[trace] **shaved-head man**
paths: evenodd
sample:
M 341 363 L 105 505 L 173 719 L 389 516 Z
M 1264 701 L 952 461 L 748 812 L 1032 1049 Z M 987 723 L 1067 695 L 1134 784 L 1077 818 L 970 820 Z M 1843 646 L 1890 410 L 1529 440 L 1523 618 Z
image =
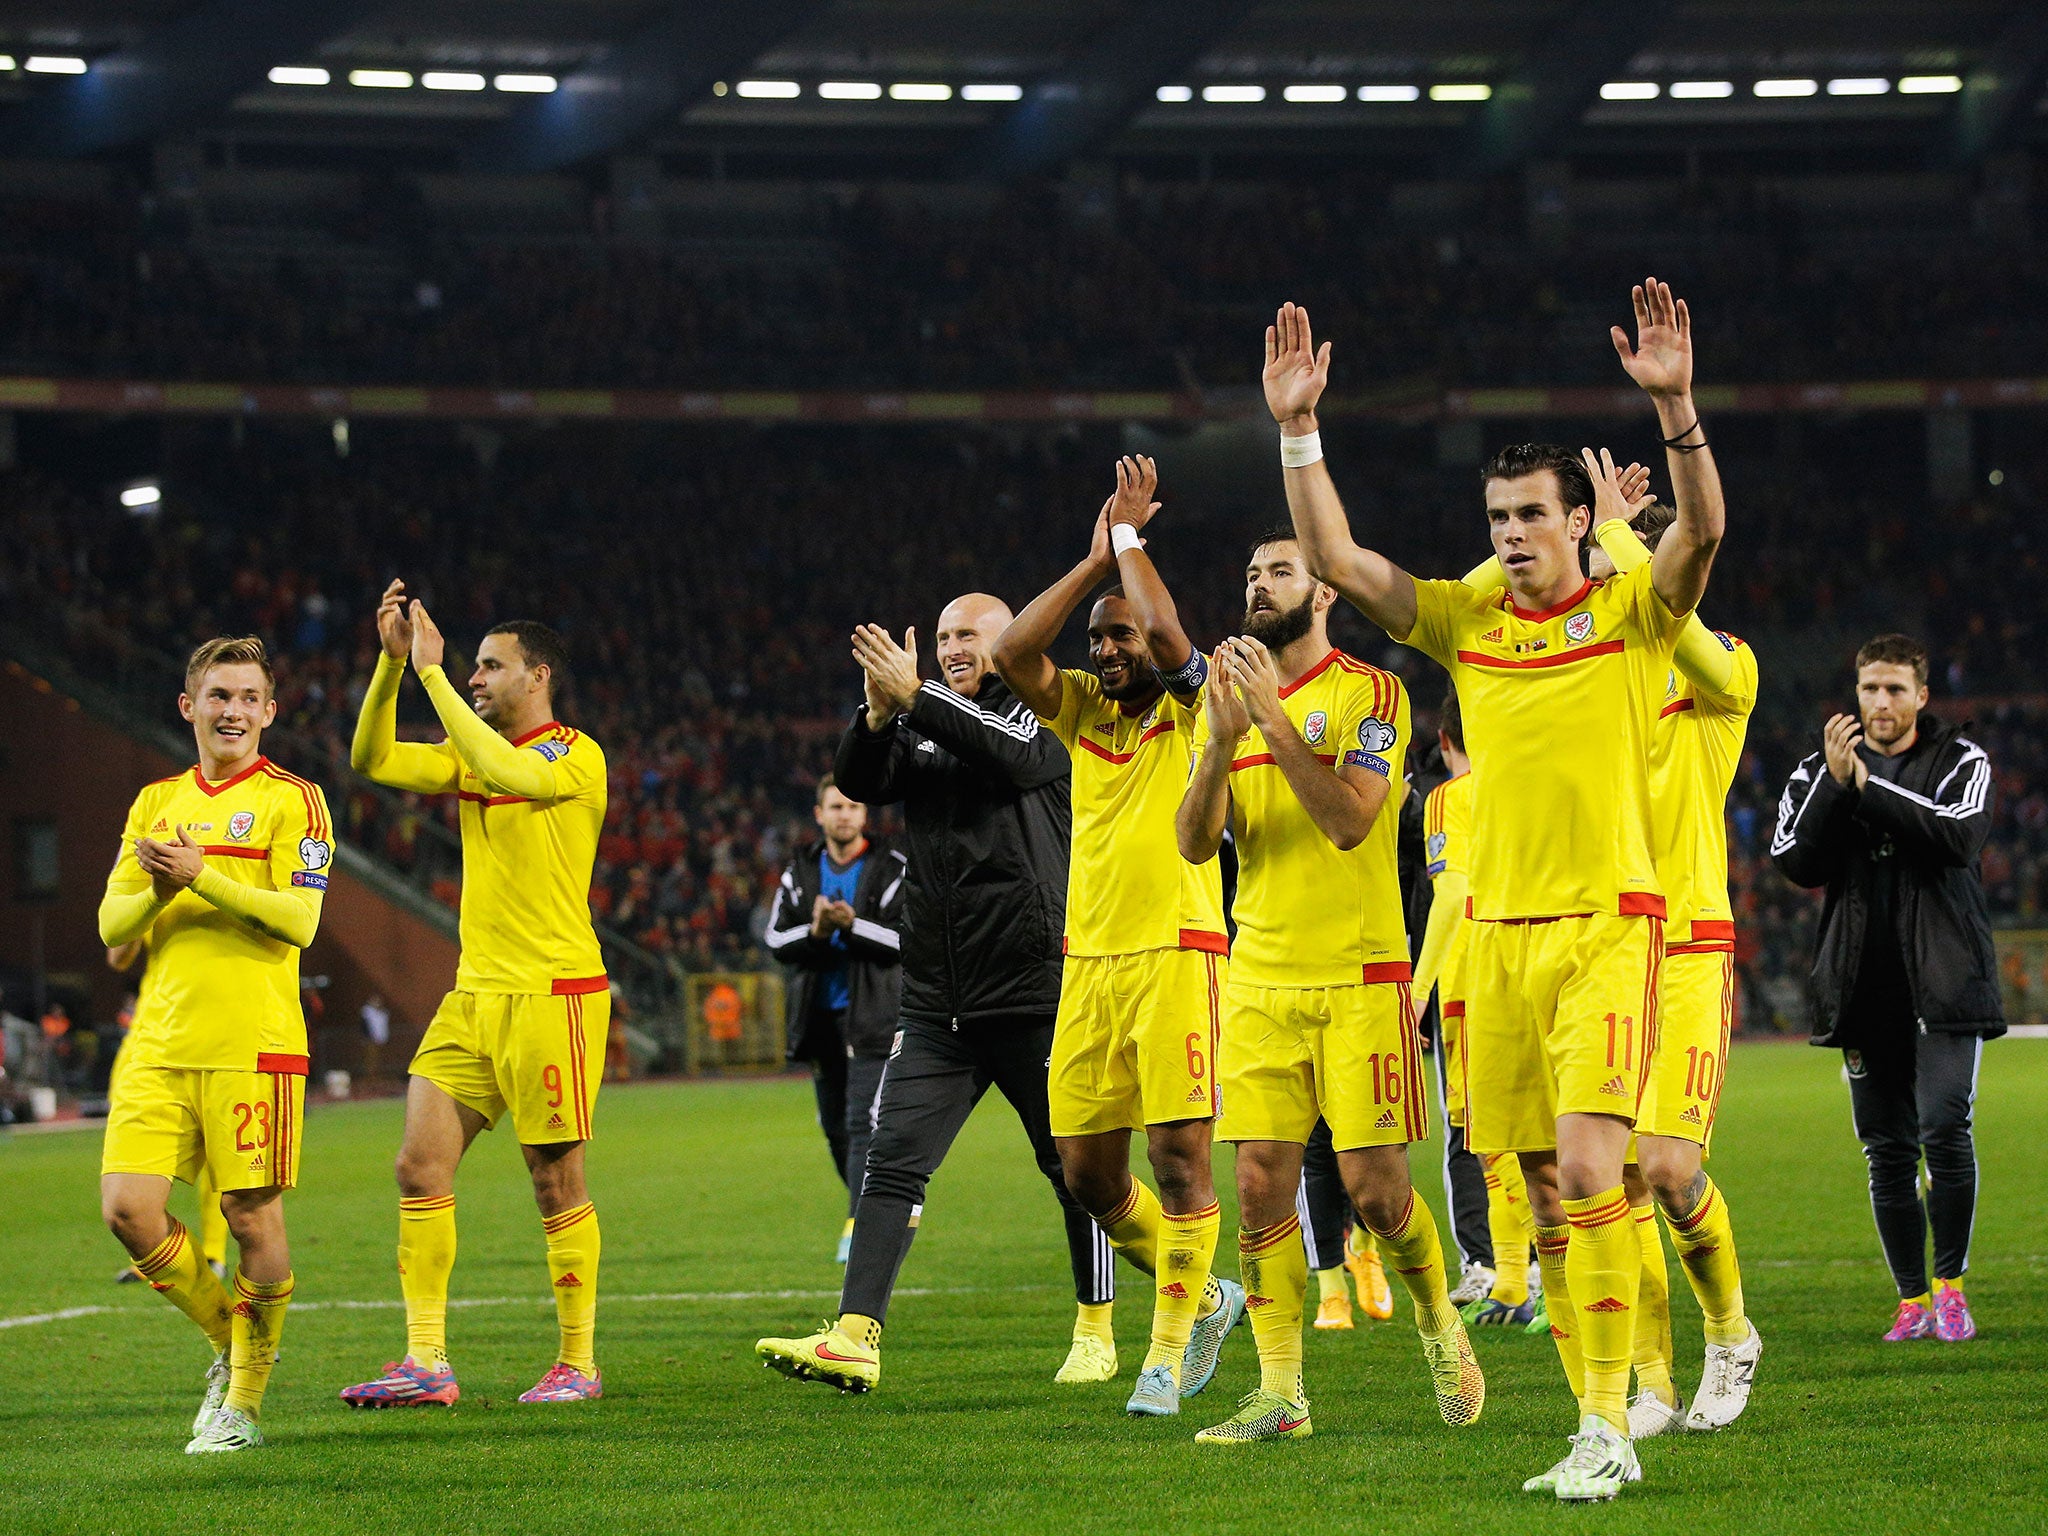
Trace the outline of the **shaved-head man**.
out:
M 995 672 L 992 651 L 1013 615 L 1000 598 L 971 592 L 944 607 L 930 642 L 939 678 L 920 679 L 918 631 L 906 628 L 900 643 L 879 625 L 862 624 L 852 637 L 853 656 L 864 676 L 865 702 L 840 742 L 833 773 L 842 792 L 869 805 L 902 804 L 910 857 L 902 933 L 902 1018 L 876 1107 L 837 1322 L 805 1338 L 762 1338 L 756 1349 L 766 1366 L 853 1392 L 870 1390 L 880 1379 L 879 1345 L 890 1295 L 919 1223 L 927 1183 L 982 1094 L 995 1085 L 1015 1109 L 1062 1209 L 1079 1309 L 1073 1346 L 1056 1379 L 1069 1382 L 1107 1379 L 1114 1358 L 1092 1344 L 1107 1332 L 1113 1287 L 1109 1241 L 1067 1189 L 1050 1123 L 1048 1069 L 1060 992 L 1071 811 L 1068 751 Z

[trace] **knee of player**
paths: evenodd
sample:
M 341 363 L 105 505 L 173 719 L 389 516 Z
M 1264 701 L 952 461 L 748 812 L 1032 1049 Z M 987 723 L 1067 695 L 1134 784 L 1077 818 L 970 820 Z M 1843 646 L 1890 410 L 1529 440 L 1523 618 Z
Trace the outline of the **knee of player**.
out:
M 1701 1173 L 1701 1160 L 1698 1149 L 1686 1142 L 1676 1147 L 1641 1146 L 1639 1165 L 1642 1179 L 1659 1205 L 1666 1210 L 1682 1214 L 1690 1210 L 1696 1199 L 1696 1185 Z M 1630 1196 L 1634 1201 L 1635 1191 L 1631 1183 Z
M 126 1243 L 140 1236 L 150 1220 L 151 1209 L 146 1202 L 138 1201 L 125 1194 L 104 1193 L 102 1200 L 102 1218 L 104 1223 L 115 1236 Z
M 394 1162 L 394 1176 L 401 1195 L 405 1198 L 424 1198 L 448 1192 L 441 1186 L 449 1182 L 435 1160 L 421 1156 L 410 1148 L 402 1146 Z

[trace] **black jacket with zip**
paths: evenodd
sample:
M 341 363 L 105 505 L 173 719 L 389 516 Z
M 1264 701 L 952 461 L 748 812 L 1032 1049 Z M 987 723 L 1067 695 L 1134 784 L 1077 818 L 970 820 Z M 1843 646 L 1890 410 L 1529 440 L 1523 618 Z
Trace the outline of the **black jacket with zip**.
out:
M 900 995 L 901 922 L 907 876 L 905 855 L 880 838 L 869 840 L 851 903 L 856 917 L 842 948 L 812 935 L 813 905 L 822 888 L 822 840 L 801 847 L 781 876 L 763 940 L 769 951 L 790 968 L 785 990 L 788 1056 L 793 1061 L 818 1059 L 821 1044 L 809 1038 L 820 973 L 846 966 L 849 1000 L 843 1029 L 848 1055 L 886 1058 L 897 1027 Z
M 1845 1018 L 1870 943 L 1897 945 L 1910 993 L 1911 1015 L 1918 1029 L 1996 1037 L 2006 1030 L 1988 910 L 1976 865 L 1991 824 L 1992 772 L 1986 753 L 1959 730 L 1923 713 L 1914 745 L 1894 758 L 1858 747 L 1871 776 L 1863 790 L 1841 786 L 1827 769 L 1824 751 L 1811 754 L 1796 767 L 1781 797 L 1771 852 L 1777 867 L 1797 885 L 1826 888 L 1810 981 L 1813 1045 L 1854 1044 L 1855 1021 Z M 1868 933 L 1876 881 L 1894 879 L 1895 933 Z
M 1070 762 L 1066 749 L 992 672 L 969 700 L 935 681 L 924 682 L 909 711 L 875 733 L 860 710 L 838 745 L 834 773 L 842 793 L 869 804 L 902 803 L 909 844 L 909 886 L 903 922 L 902 1010 L 905 1017 L 944 1024 L 1043 1021 L 1056 1014 L 1060 991 L 1070 828 Z

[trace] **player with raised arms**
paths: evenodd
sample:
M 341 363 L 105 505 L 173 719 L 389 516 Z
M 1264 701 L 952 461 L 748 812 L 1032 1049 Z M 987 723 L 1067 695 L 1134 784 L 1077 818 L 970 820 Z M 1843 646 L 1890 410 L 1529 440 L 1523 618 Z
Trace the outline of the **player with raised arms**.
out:
M 456 1254 L 455 1175 L 471 1142 L 510 1112 L 541 1216 L 559 1325 L 558 1358 L 520 1402 L 569 1402 L 602 1396 L 593 1347 L 601 1234 L 585 1184 L 583 1145 L 591 1136 L 610 1017 L 608 986 L 587 896 L 607 799 L 606 759 L 595 741 L 554 718 L 568 679 L 566 648 L 552 628 L 530 621 L 503 622 L 484 634 L 470 681 L 474 709 L 443 672 L 444 640 L 424 607 L 393 580 L 376 614 L 382 652 L 362 706 L 350 754 L 355 769 L 376 782 L 424 794 L 457 794 L 464 861 L 458 970 L 411 1063 L 403 1140 L 395 1168 L 400 1194 L 398 1264 L 406 1311 L 407 1353 L 380 1377 L 342 1390 L 342 1401 L 359 1408 L 454 1404 L 460 1393 L 445 1341 L 448 1286 Z M 408 657 L 447 735 L 440 744 L 400 743 L 396 736 L 396 700 Z
M 190 1454 L 235 1452 L 264 1443 L 257 1421 L 294 1285 L 281 1195 L 296 1185 L 308 1047 L 298 993 L 299 959 L 318 929 L 333 849 L 327 806 L 319 788 L 276 767 L 260 751 L 261 736 L 276 715 L 274 678 L 261 640 L 221 638 L 198 646 L 188 662 L 179 712 L 194 727 L 197 766 L 143 788 L 129 812 L 99 911 L 100 938 L 112 950 L 146 941 L 149 957 L 131 1030 L 114 1075 L 102 1157 L 102 1213 L 144 1279 L 199 1325 L 216 1351 L 186 1449 Z M 207 1172 L 240 1252 L 231 1292 L 166 1206 L 173 1178 L 194 1181 Z
M 1613 332 L 1624 367 L 1652 398 L 1665 438 L 1678 516 L 1649 565 L 1602 583 L 1586 577 L 1579 546 L 1595 522 L 1632 513 L 1611 457 L 1524 444 L 1500 452 L 1483 472 L 1488 525 L 1508 587 L 1486 592 L 1457 581 L 1422 581 L 1356 541 L 1323 457 L 1315 409 L 1327 384 L 1330 346 L 1315 347 L 1306 311 L 1288 303 L 1267 331 L 1264 390 L 1281 432 L 1283 475 L 1296 528 L 1311 566 L 1394 639 L 1414 645 L 1450 670 L 1459 695 L 1474 778 L 1470 929 L 1465 956 L 1469 1136 L 1474 1150 L 1520 1153 L 1534 1210 L 1553 1334 L 1580 1412 L 1570 1455 L 1524 1486 L 1569 1501 L 1609 1499 L 1642 1474 L 1629 1434 L 1626 1399 L 1642 1261 L 1622 1174 L 1653 1051 L 1667 904 L 1654 853 L 1649 734 L 1656 710 L 1647 679 L 1664 675 L 1684 621 L 1701 599 L 1726 522 L 1719 485 L 1693 400 L 1690 319 L 1684 304 L 1653 278 L 1634 291 L 1637 341 Z

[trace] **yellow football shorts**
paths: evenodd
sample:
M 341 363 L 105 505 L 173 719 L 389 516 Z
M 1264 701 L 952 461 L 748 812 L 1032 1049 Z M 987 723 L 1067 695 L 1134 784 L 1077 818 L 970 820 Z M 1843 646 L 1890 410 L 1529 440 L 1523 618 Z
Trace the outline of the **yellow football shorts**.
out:
M 1066 959 L 1049 1072 L 1050 1125 L 1054 1136 L 1081 1136 L 1214 1116 L 1214 1061 L 1227 963 L 1220 955 L 1192 949 L 1158 950 L 1118 956 L 1070 956 Z
M 1584 915 L 1522 922 L 1482 921 L 1469 924 L 1462 976 L 1466 998 L 1464 1069 L 1468 1144 L 1475 1153 L 1548 1150 L 1556 1146 L 1556 1117 L 1568 1113 L 1598 1113 L 1636 1120 L 1649 1062 L 1657 1047 L 1658 983 L 1663 954 L 1663 920 L 1646 916 Z
M 429 1025 L 409 1068 L 412 1074 L 431 1082 L 494 1126 L 509 1108 L 517 1140 L 526 1146 L 590 1140 L 593 1106 L 603 1076 L 611 999 L 600 977 L 593 989 L 544 994 L 447 993 Z M 559 985 L 580 988 L 591 984 L 576 982 Z
M 1404 981 L 1313 988 L 1262 988 L 1232 984 L 1226 989 L 1218 1082 L 1220 1098 L 1217 1138 L 1229 1142 L 1268 1140 L 1305 1144 L 1319 1116 L 1329 1121 L 1336 1151 L 1420 1141 L 1428 1135 L 1428 1113 L 1419 1040 L 1409 985 Z
M 164 1068 L 134 1064 L 118 1065 L 112 1081 L 102 1160 L 102 1174 L 149 1174 L 195 1183 L 203 1167 L 222 1192 L 296 1186 L 307 1061 L 303 1056 L 261 1056 L 258 1060 L 284 1069 L 249 1071 Z
M 1446 1120 L 1453 1126 L 1463 1127 L 1466 1121 L 1464 1043 L 1464 1003 L 1462 999 L 1442 1001 L 1439 1011 L 1439 1034 L 1444 1055 L 1444 1083 Z
M 1638 1133 L 1686 1139 L 1708 1146 L 1727 1064 L 1734 1014 L 1733 954 L 1726 944 L 1672 946 L 1665 955 L 1659 990 L 1656 1046 L 1636 1123 Z

